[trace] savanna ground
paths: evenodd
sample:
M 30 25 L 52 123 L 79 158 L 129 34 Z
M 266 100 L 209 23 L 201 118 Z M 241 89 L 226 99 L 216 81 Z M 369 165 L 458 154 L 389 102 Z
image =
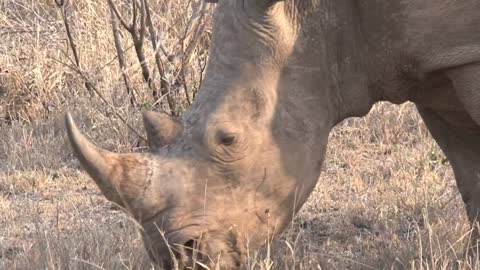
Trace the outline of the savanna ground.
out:
M 155 63 L 154 34 L 146 30 L 143 50 L 150 77 L 145 77 L 133 45 L 132 36 L 118 23 L 118 42 L 125 52 L 122 74 L 119 64 L 112 27 L 112 18 L 118 18 L 109 9 L 108 1 L 72 1 L 60 7 L 52 0 L 0 0 L 0 269 L 154 269 L 144 252 L 135 223 L 105 199 L 90 179 L 81 169 L 68 144 L 62 118 L 66 110 L 72 111 L 81 128 L 100 146 L 115 151 L 145 151 L 145 144 L 136 132 L 144 137 L 139 113 L 144 109 L 165 110 L 178 115 L 187 108 L 201 82 L 211 31 L 209 22 L 212 6 L 202 6 L 200 1 L 161 0 L 149 1 L 150 16 L 158 38 L 157 50 L 160 66 Z M 469 239 L 469 227 L 449 163 L 432 139 L 412 104 L 397 105 L 377 104 L 366 118 L 346 120 L 331 132 L 328 155 L 317 187 L 288 230 L 271 248 L 271 254 L 265 253 L 250 258 L 250 269 L 450 269 L 479 269 L 478 263 L 466 260 L 463 250 Z M 131 1 L 114 0 L 127 23 L 132 13 Z M 63 17 L 67 18 L 72 40 L 67 39 Z M 162 89 L 173 96 L 169 101 L 162 95 Z M 165 78 L 161 88 L 159 77 Z M 77 60 L 71 42 L 75 44 Z M 168 109 L 174 102 L 174 112 Z M 137 5 L 137 14 L 143 14 Z

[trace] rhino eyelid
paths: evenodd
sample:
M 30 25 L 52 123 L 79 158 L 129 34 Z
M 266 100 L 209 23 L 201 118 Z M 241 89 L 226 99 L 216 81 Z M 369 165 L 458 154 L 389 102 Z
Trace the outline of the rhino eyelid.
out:
M 236 139 L 234 135 L 223 135 L 220 140 L 220 142 L 221 144 L 226 146 L 230 146 L 234 144 L 235 140 Z

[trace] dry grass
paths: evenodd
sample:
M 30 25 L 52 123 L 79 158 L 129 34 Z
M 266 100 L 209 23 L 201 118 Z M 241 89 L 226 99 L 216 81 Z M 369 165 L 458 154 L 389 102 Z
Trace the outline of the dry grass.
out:
M 124 31 L 122 41 L 126 50 L 127 74 L 138 104 L 132 108 L 116 60 L 107 1 L 73 1 L 67 10 L 80 56 L 81 70 L 100 93 L 92 94 L 86 91 L 83 78 L 67 65 L 73 65 L 71 51 L 68 47 L 60 10 L 52 0 L 34 1 L 2 0 L 0 7 L 0 269 L 146 269 L 153 268 L 144 252 L 133 222 L 104 199 L 74 158 L 67 143 L 61 116 L 66 109 L 78 112 L 77 118 L 91 137 L 103 147 L 117 151 L 139 150 L 145 144 L 118 118 L 117 113 L 136 130 L 142 131 L 138 117 L 141 109 L 154 106 L 149 87 L 143 82 L 138 62 L 128 35 Z M 292 226 L 274 246 L 271 261 L 263 255 L 251 260 L 252 268 L 322 269 L 453 269 L 479 269 L 479 262 L 468 262 L 462 251 L 469 237 L 469 228 L 449 164 L 428 133 L 412 104 L 397 106 L 379 103 L 366 118 L 346 120 L 332 132 L 324 171 L 314 192 L 295 220 Z M 188 24 L 191 9 L 181 0 L 163 1 L 150 1 L 157 13 L 153 14 L 163 44 L 171 56 L 181 53 L 179 38 Z M 187 88 L 192 97 L 199 83 L 209 41 L 209 31 L 207 26 L 186 72 Z M 168 79 L 173 84 L 178 77 L 181 60 L 162 55 Z M 181 110 L 186 109 L 185 89 L 181 85 L 172 89 Z M 155 75 L 152 46 L 146 46 L 147 61 Z M 128 5 L 122 5 L 122 10 L 128 13 Z M 164 102 L 155 108 L 166 106 Z M 98 95 L 105 97 L 106 104 Z

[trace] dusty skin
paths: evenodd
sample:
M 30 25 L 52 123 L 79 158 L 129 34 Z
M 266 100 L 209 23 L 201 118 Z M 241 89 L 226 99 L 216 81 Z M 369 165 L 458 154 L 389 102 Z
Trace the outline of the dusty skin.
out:
M 143 115 L 152 152 L 139 154 L 116 154 L 96 148 L 80 134 L 69 114 L 66 118 L 67 129 L 73 149 L 84 167 L 108 199 L 123 207 L 141 224 L 144 243 L 153 261 L 168 268 L 178 261 L 181 265 L 192 266 L 196 263 L 228 269 L 236 269 L 242 266 L 248 250 L 255 249 L 284 230 L 313 190 L 319 177 L 330 131 L 339 122 L 349 117 L 365 115 L 377 101 L 388 101 L 396 103 L 414 102 L 432 134 L 450 161 L 470 220 L 474 221 L 480 209 L 480 83 L 480 15 L 479 1 L 371 1 L 367 2 L 337 1 L 226 1 L 219 1 L 215 14 L 214 36 L 206 78 L 194 103 L 181 119 L 169 119 L 149 113 Z

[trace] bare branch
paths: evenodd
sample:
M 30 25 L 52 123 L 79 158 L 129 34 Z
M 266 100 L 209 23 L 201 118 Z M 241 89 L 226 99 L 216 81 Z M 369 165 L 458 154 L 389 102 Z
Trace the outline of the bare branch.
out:
M 134 46 L 137 56 L 138 60 L 139 60 L 142 72 L 142 75 L 144 80 L 148 85 L 151 89 L 153 87 L 150 72 L 143 49 L 143 44 L 140 40 L 137 35 L 132 35 Z
M 183 85 L 184 89 L 185 95 L 188 105 L 191 105 L 192 101 L 190 97 L 188 86 L 186 78 L 186 71 L 185 66 L 186 65 L 182 64 L 181 69 L 181 81 Z
M 59 7 L 63 7 L 65 3 L 65 0 L 55 0 L 56 5 Z
M 177 79 L 184 89 L 186 99 L 189 105 L 191 104 L 191 100 L 188 87 L 186 80 L 186 67 L 190 64 L 191 58 L 195 49 L 197 46 L 205 27 L 204 19 L 206 8 L 206 4 L 203 2 L 200 3 L 201 7 L 195 11 L 191 18 L 188 21 L 186 26 L 185 31 L 181 40 L 182 60 L 180 70 Z M 193 35 L 189 43 L 185 49 L 185 42 L 190 35 Z
M 65 0 L 54 0 L 57 5 L 61 10 L 62 18 L 64 25 L 69 45 L 69 46 L 72 50 L 75 65 L 79 68 L 81 67 L 80 59 L 77 47 L 74 40 L 70 25 L 68 18 L 67 10 L 67 6 L 68 2 L 66 4 Z M 85 87 L 90 94 L 93 94 L 93 90 L 91 87 L 91 85 L 86 82 L 85 83 Z
M 191 4 L 194 3 L 194 4 L 196 3 L 191 1 L 193 0 L 189 0 L 187 4 L 187 7 L 192 6 L 193 12 L 192 16 L 190 16 L 189 20 L 188 20 L 184 30 L 184 31 L 181 42 L 182 41 L 183 42 L 191 32 L 190 30 L 192 25 L 194 21 L 198 18 L 198 12 L 196 12 L 195 13 L 196 8 Z
M 187 48 L 186 53 L 184 56 L 184 60 L 188 63 L 190 62 L 192 54 L 198 43 L 206 25 L 203 20 L 205 15 L 206 5 L 203 1 L 202 6 L 200 11 L 199 14 L 199 19 L 198 17 L 196 28 L 195 26 L 194 36 Z
M 109 5 L 111 9 L 113 9 L 114 12 L 117 17 L 123 26 L 127 31 L 132 32 L 133 26 L 134 25 L 128 25 L 128 24 L 120 13 L 116 6 L 113 2 L 113 0 L 108 0 Z
M 136 99 L 134 94 L 129 84 L 128 78 L 126 72 L 126 68 L 124 52 L 120 39 L 120 32 L 117 19 L 112 7 L 110 5 L 110 11 L 112 27 L 113 34 L 115 46 L 118 58 L 119 65 L 120 71 L 122 75 L 126 89 L 127 93 L 129 96 L 131 105 L 135 107 L 136 105 Z
M 160 89 L 162 96 L 166 96 L 168 104 L 172 114 L 175 115 L 177 114 L 175 101 L 169 92 L 170 87 L 165 75 L 163 64 L 160 55 L 159 48 L 161 48 L 161 44 L 159 47 L 157 33 L 152 20 L 149 6 L 148 4 L 148 0 L 142 0 L 144 6 L 146 18 L 146 22 L 151 38 L 152 45 L 154 49 L 155 55 L 155 60 L 156 64 L 160 77 Z M 159 97 L 155 97 L 156 100 L 159 100 Z
M 137 1 L 135 0 L 131 0 L 132 4 L 132 20 L 131 24 L 132 28 L 136 25 L 137 21 L 138 14 L 137 9 Z
M 146 13 L 145 2 L 143 1 L 141 1 L 141 5 L 140 28 L 140 36 L 139 38 L 142 44 L 143 44 L 145 38 L 146 30 Z M 133 1 L 136 2 L 136 0 Z
M 68 17 L 66 7 L 64 4 L 64 0 L 61 0 L 61 6 L 59 6 L 61 9 L 62 18 L 65 28 L 70 47 L 71 47 L 76 65 L 79 66 L 80 62 L 77 48 L 73 37 L 68 19 Z
M 59 60 L 55 59 L 53 59 L 61 64 L 66 66 L 74 71 L 84 80 L 85 84 L 88 84 L 96 94 L 107 106 L 111 108 L 114 113 L 125 125 L 129 129 L 139 138 L 144 141 L 147 141 L 146 138 L 139 134 L 126 120 L 117 110 L 114 106 L 109 103 L 108 101 L 101 93 L 91 81 L 87 75 L 78 67 L 69 65 Z
M 201 85 L 201 84 L 203 81 L 205 70 L 206 70 L 207 62 L 206 60 L 203 61 L 203 65 L 201 60 L 199 57 L 198 62 L 198 63 L 200 70 L 199 75 L 200 77 L 198 81 L 199 81 L 198 89 L 197 87 L 195 90 L 194 92 L 193 90 L 193 99 L 195 99 L 196 95 L 197 92 Z
M 154 98 L 158 96 L 158 92 L 156 88 L 152 79 L 150 71 L 145 55 L 143 46 L 146 33 L 146 18 L 145 3 L 141 2 L 140 5 L 140 25 L 138 29 L 138 13 L 139 9 L 137 0 L 132 0 L 132 18 L 131 20 L 132 24 L 128 25 L 121 15 L 117 8 L 113 2 L 113 0 L 108 0 L 110 6 L 119 20 L 127 31 L 131 34 L 132 39 L 136 54 L 140 64 L 142 75 L 144 81 L 148 86 L 151 91 Z

